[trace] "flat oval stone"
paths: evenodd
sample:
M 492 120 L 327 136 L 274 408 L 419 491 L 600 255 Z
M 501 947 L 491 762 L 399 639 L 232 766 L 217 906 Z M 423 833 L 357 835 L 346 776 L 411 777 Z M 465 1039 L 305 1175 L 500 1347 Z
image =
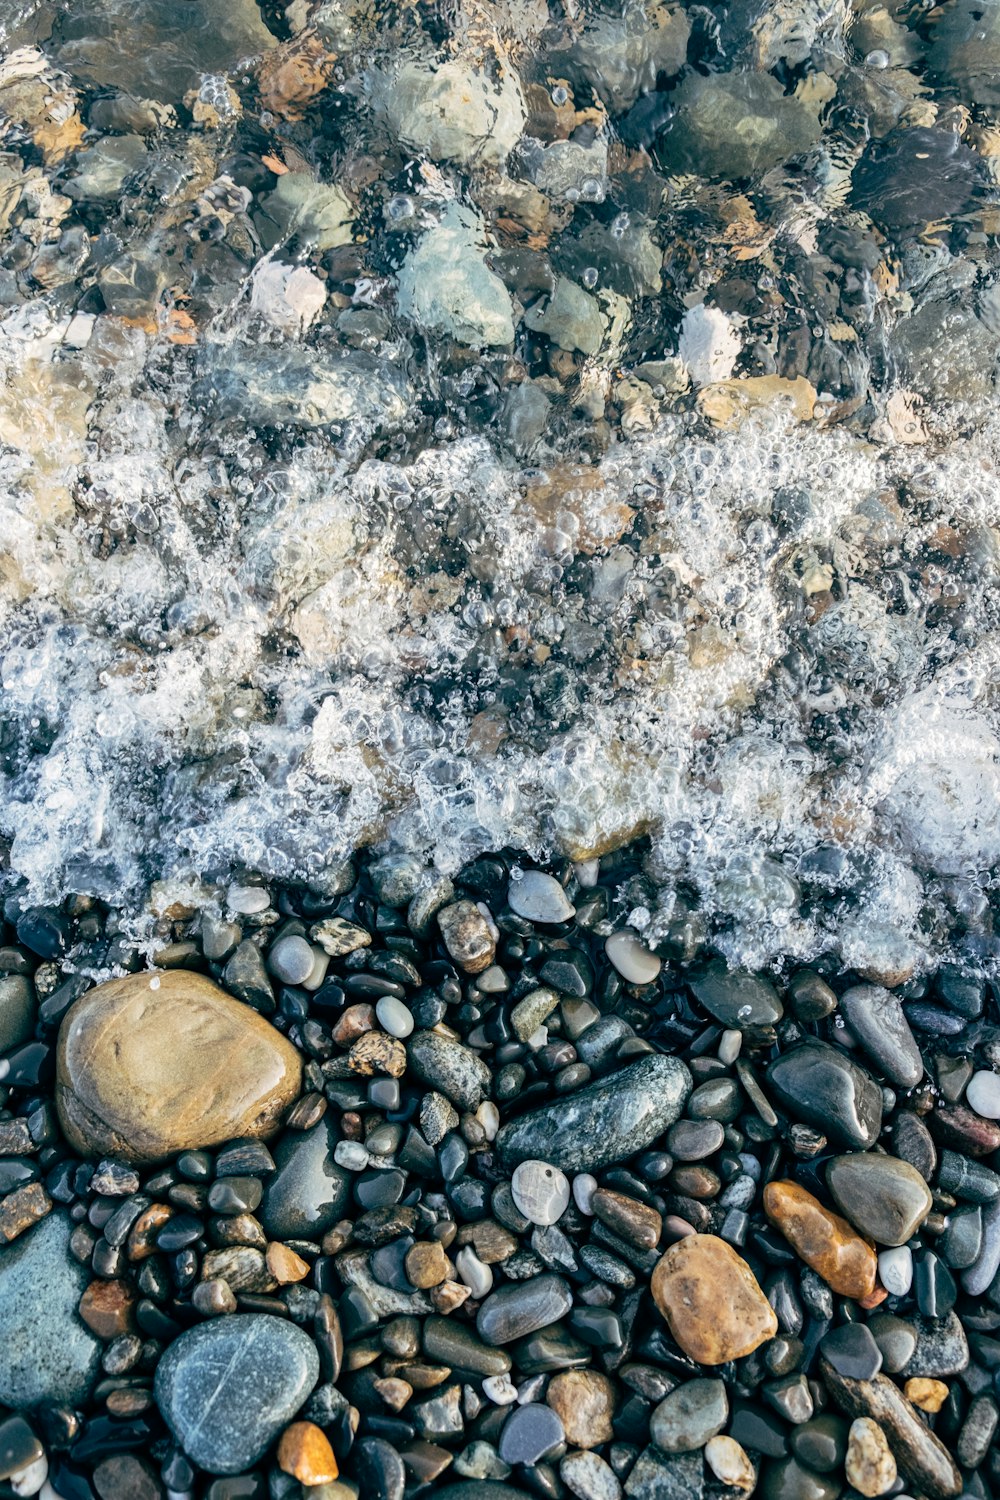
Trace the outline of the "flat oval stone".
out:
M 337 1129 L 326 1114 L 317 1124 L 307 1131 L 286 1133 L 275 1149 L 274 1157 L 277 1170 L 267 1183 L 259 1216 L 269 1237 L 276 1240 L 320 1237 L 343 1216 L 350 1192 L 350 1173 L 337 1164 L 334 1155 L 337 1144 Z
M 874 1290 L 877 1268 L 876 1252 L 855 1231 L 847 1221 L 826 1208 L 811 1194 L 797 1183 L 784 1180 L 766 1184 L 763 1201 L 765 1212 L 803 1260 L 839 1295 L 855 1299 L 867 1298 Z
M 536 1464 L 564 1447 L 565 1435 L 562 1423 L 556 1411 L 550 1406 L 532 1402 L 521 1406 L 515 1406 L 501 1430 L 499 1448 L 499 1454 L 502 1461 L 512 1466 L 520 1464 L 530 1466 Z
M 626 982 L 635 985 L 643 985 L 653 982 L 658 976 L 662 967 L 662 960 L 650 951 L 637 935 L 627 931 L 613 933 L 606 941 L 605 950 L 608 958 L 615 969 Z
M 594 1172 L 645 1149 L 677 1119 L 692 1088 L 691 1076 L 685 1064 L 673 1056 L 650 1055 L 619 1071 L 517 1119 L 500 1129 L 495 1142 L 506 1165 L 512 1167 L 527 1159 L 541 1159 L 567 1172 Z
M 701 1364 L 716 1365 L 743 1357 L 774 1336 L 778 1328 L 777 1318 L 748 1265 L 725 1240 L 710 1234 L 696 1234 L 680 1239 L 665 1252 L 652 1273 L 651 1290 L 658 1309 L 667 1321 L 674 1338 L 688 1356 Z
M 688 1452 L 701 1448 L 725 1427 L 729 1416 L 729 1403 L 725 1383 L 720 1379 L 695 1379 L 685 1382 L 665 1397 L 655 1408 L 650 1419 L 650 1437 L 663 1452 Z
M 63 1130 L 74 1150 L 86 1157 L 105 1155 L 136 1162 L 155 1162 L 181 1151 L 211 1146 L 239 1137 L 269 1137 L 301 1087 L 301 1059 L 295 1048 L 258 1013 L 230 997 L 204 977 L 182 970 L 134 974 L 96 987 L 71 1005 L 59 1029 L 55 1101 Z
M 536 1225 L 547 1226 L 555 1224 L 568 1207 L 570 1196 L 570 1184 L 564 1173 L 545 1162 L 529 1160 L 519 1164 L 513 1173 L 511 1191 L 516 1206 L 529 1222 Z
M 555 877 L 540 871 L 524 871 L 519 878 L 510 880 L 507 894 L 508 904 L 515 914 L 529 921 L 547 924 L 558 924 L 569 920 L 576 913 L 562 886 Z
M 724 1025 L 742 1030 L 773 1025 L 783 1017 L 783 1007 L 779 997 L 771 984 L 757 976 L 737 971 L 727 971 L 723 965 L 714 963 L 702 977 L 690 980 L 690 986 L 699 1002 L 713 1017 Z
M 832 1196 L 845 1216 L 859 1232 L 881 1245 L 892 1247 L 902 1246 L 914 1235 L 932 1208 L 932 1197 L 924 1179 L 910 1164 L 895 1157 L 873 1153 L 857 1153 L 833 1158 L 827 1166 L 826 1180 Z
M 883 1103 L 881 1090 L 872 1078 L 843 1051 L 819 1040 L 807 1039 L 778 1057 L 768 1068 L 768 1081 L 783 1107 L 796 1119 L 812 1124 L 824 1132 L 832 1142 L 848 1149 L 869 1149 L 881 1131 Z
M 966 1101 L 972 1110 L 983 1117 L 992 1120 L 1000 1120 L 1000 1075 L 991 1070 L 981 1070 L 974 1073 L 966 1089 Z
M 407 1041 L 408 1068 L 422 1081 L 442 1094 L 460 1109 L 475 1112 L 488 1093 L 491 1082 L 490 1070 L 484 1061 L 468 1047 L 432 1031 L 415 1032 Z
M 293 1323 L 267 1314 L 233 1315 L 193 1327 L 170 1344 L 156 1369 L 154 1396 L 163 1418 L 188 1457 L 199 1467 L 214 1475 L 237 1474 L 253 1466 L 307 1399 L 319 1376 L 319 1358 L 313 1341 Z
M 22 1409 L 45 1403 L 73 1406 L 87 1399 L 100 1367 L 101 1343 L 77 1315 L 78 1304 L 91 1278 L 91 1272 L 72 1255 L 69 1248 L 73 1226 L 65 1213 L 52 1213 L 0 1254 L 0 1404 Z
M 485 1299 L 477 1313 L 476 1326 L 480 1337 L 487 1345 L 500 1346 L 529 1335 L 556 1322 L 568 1313 L 573 1303 L 569 1287 L 562 1277 L 552 1274 L 544 1274 L 523 1282 L 503 1286 Z
M 924 1068 L 920 1052 L 898 997 L 879 985 L 864 985 L 851 987 L 840 998 L 840 1009 L 858 1042 L 890 1082 L 904 1088 L 913 1088 L 923 1076 Z

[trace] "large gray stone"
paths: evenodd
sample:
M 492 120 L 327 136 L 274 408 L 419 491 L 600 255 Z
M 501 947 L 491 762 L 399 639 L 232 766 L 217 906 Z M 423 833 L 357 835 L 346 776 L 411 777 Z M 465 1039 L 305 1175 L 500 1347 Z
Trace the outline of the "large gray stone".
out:
M 154 1394 L 163 1418 L 189 1458 L 206 1472 L 219 1475 L 237 1474 L 253 1465 L 308 1398 L 319 1375 L 319 1358 L 311 1338 L 294 1324 L 267 1314 L 231 1316 L 191 1328 L 170 1345 L 157 1367 Z
M 74 1405 L 86 1399 L 98 1372 L 101 1345 L 76 1314 L 80 1298 L 92 1277 L 68 1250 L 72 1225 L 64 1213 L 52 1213 L 0 1255 L 0 1403 L 15 1408 L 27 1408 L 46 1402 Z
M 737 179 L 757 175 L 795 154 L 808 150 L 821 134 L 817 115 L 793 96 L 786 96 L 780 84 L 769 75 L 742 72 L 689 76 L 673 96 L 678 111 L 673 126 L 661 141 L 662 156 L 671 171 L 696 173 L 711 178 Z
M 565 1171 L 596 1171 L 646 1148 L 677 1119 L 693 1086 L 689 1070 L 678 1058 L 652 1054 L 614 1074 L 525 1115 L 502 1128 L 496 1139 L 503 1161 L 511 1168 L 528 1159 L 541 1159 Z

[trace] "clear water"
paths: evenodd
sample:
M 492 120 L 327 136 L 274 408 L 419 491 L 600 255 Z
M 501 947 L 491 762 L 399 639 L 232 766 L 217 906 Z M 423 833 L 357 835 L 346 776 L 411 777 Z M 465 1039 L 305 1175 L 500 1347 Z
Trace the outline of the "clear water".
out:
M 337 344 L 326 314 L 304 332 L 263 321 L 249 282 L 215 311 L 200 307 L 192 333 L 161 309 L 153 321 L 94 312 L 66 289 L 35 288 L 0 310 L 0 672 L 3 693 L 0 816 L 9 885 L 45 902 L 82 890 L 140 905 L 151 879 L 178 872 L 215 880 L 244 869 L 321 886 L 339 860 L 364 843 L 418 850 L 444 872 L 492 846 L 585 859 L 642 832 L 650 835 L 649 876 L 635 920 L 661 936 L 682 907 L 702 908 L 731 960 L 751 966 L 830 950 L 858 970 L 912 969 L 943 955 L 991 964 L 988 907 L 1000 853 L 1000 769 L 997 484 L 1000 433 L 988 360 L 947 339 L 947 319 L 980 298 L 977 328 L 989 328 L 991 268 L 985 247 L 912 233 L 900 281 L 912 312 L 932 276 L 974 269 L 932 312 L 943 332 L 914 379 L 870 334 L 857 356 L 870 399 L 862 414 L 841 407 L 842 390 L 818 380 L 806 421 L 778 400 L 729 427 L 715 427 L 693 401 L 645 386 L 627 403 L 638 343 L 628 335 L 584 365 L 584 381 L 609 394 L 613 441 L 588 445 L 584 416 L 526 458 L 475 407 L 498 358 L 471 356 L 457 378 L 428 341 L 393 321 L 340 414 L 319 427 L 261 423 L 247 397 L 226 398 L 228 372 L 249 356 L 267 383 L 287 351 L 317 359 Z M 699 381 L 754 372 L 753 327 L 725 315 L 709 341 L 674 307 L 644 357 L 684 354 Z M 753 188 L 785 237 L 836 214 L 843 162 L 827 151 L 825 187 L 796 204 L 792 185 L 765 174 Z M 175 138 L 150 139 L 148 170 L 163 167 L 159 210 L 140 195 L 101 210 L 120 231 L 129 214 L 168 214 L 194 194 L 165 170 L 184 153 Z M 462 171 L 430 167 L 408 195 L 421 211 L 470 188 Z M 7 38 L 48 52 L 41 7 L 7 9 Z M 267 144 L 257 116 L 208 146 L 207 180 L 228 149 Z M 385 304 L 385 286 L 357 283 L 355 309 Z M 863 275 L 874 321 L 900 316 Z M 41 169 L 57 190 L 72 168 Z M 337 175 L 316 153 L 318 180 Z

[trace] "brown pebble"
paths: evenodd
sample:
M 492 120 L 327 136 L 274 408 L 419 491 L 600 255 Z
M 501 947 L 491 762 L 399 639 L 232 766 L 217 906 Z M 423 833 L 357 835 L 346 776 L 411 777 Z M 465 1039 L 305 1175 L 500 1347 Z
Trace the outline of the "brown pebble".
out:
M 138 1456 L 127 1453 L 119 1453 L 103 1458 L 93 1472 L 93 1486 L 101 1500 L 121 1500 L 125 1496 L 130 1500 L 158 1500 L 163 1492 L 158 1479 L 149 1465 Z
M 980 1116 L 964 1105 L 945 1106 L 940 1105 L 927 1116 L 927 1123 L 934 1137 L 948 1148 L 975 1157 L 985 1156 L 1000 1149 L 1000 1124 Z
M 857 1300 L 871 1296 L 876 1286 L 877 1260 L 874 1250 L 845 1219 L 825 1207 L 812 1194 L 794 1182 L 782 1180 L 769 1183 L 765 1188 L 763 1201 L 765 1212 L 803 1260 L 839 1295 Z
M 321 1244 L 323 1256 L 333 1256 L 350 1244 L 353 1234 L 353 1223 L 349 1220 L 341 1220 L 324 1235 Z
M 375 1380 L 372 1386 L 389 1409 L 395 1413 L 402 1409 L 413 1394 L 413 1387 L 406 1381 L 398 1377 L 389 1377 Z
M 744 1357 L 776 1334 L 779 1322 L 749 1266 L 724 1239 L 708 1234 L 697 1234 L 680 1239 L 665 1252 L 652 1273 L 651 1290 L 657 1307 L 668 1323 L 673 1337 L 686 1354 L 700 1364 L 715 1365 Z
M 485 1265 L 499 1264 L 508 1259 L 518 1249 L 518 1241 L 506 1228 L 491 1220 L 482 1220 L 463 1225 L 458 1230 L 456 1238 L 460 1247 L 471 1244 L 479 1260 Z
M 907 1380 L 904 1386 L 904 1395 L 913 1405 L 926 1412 L 933 1414 L 940 1411 L 949 1393 L 949 1387 L 943 1382 L 936 1379 L 920 1377 L 914 1377 Z
M 220 1278 L 227 1282 L 234 1293 L 268 1293 L 275 1289 L 276 1283 L 267 1266 L 264 1255 L 260 1250 L 245 1246 L 234 1246 L 208 1251 L 202 1259 L 201 1280 Z
M 376 1021 L 374 1007 L 367 1003 L 357 1003 L 346 1008 L 341 1014 L 332 1029 L 333 1040 L 341 1047 L 347 1047 L 364 1034 L 374 1029 Z
M 400 1040 L 381 1031 L 372 1030 L 354 1042 L 348 1055 L 349 1066 L 354 1073 L 363 1077 L 370 1077 L 381 1074 L 396 1078 L 401 1077 L 406 1070 L 407 1056 L 406 1048 Z
M 259 1220 L 253 1214 L 245 1213 L 240 1215 L 212 1218 L 209 1224 L 209 1238 L 213 1246 L 217 1248 L 235 1245 L 244 1245 L 263 1251 L 267 1249 L 267 1237 Z
M 464 1304 L 471 1297 L 471 1289 L 462 1283 L 449 1279 L 432 1288 L 430 1292 L 430 1300 L 439 1314 L 446 1316 Z
M 653 1249 L 658 1245 L 663 1226 L 662 1215 L 651 1207 L 634 1198 L 606 1188 L 598 1188 L 592 1195 L 593 1212 L 611 1231 L 635 1246 L 645 1249 Z
M 338 1478 L 339 1471 L 331 1445 L 321 1428 L 309 1421 L 298 1421 L 291 1424 L 282 1435 L 277 1449 L 277 1460 L 280 1468 L 307 1487 L 329 1483 Z
M 8 1244 L 47 1215 L 52 1209 L 52 1201 L 42 1184 L 35 1182 L 9 1193 L 0 1204 L 0 1244 Z
M 715 1198 L 721 1190 L 722 1183 L 718 1174 L 712 1169 L 701 1164 L 692 1164 L 675 1167 L 668 1176 L 667 1183 L 674 1190 L 698 1201 L 706 1201 Z
M 284 1120 L 286 1128 L 299 1131 L 309 1130 L 322 1119 L 326 1111 L 328 1102 L 323 1094 L 316 1092 L 311 1092 L 306 1094 L 294 1104 Z
M 431 1390 L 444 1383 L 451 1377 L 452 1372 L 449 1367 L 437 1366 L 414 1362 L 401 1365 L 392 1372 L 401 1376 L 417 1391 Z
M 110 1392 L 106 1399 L 106 1408 L 112 1416 L 123 1418 L 137 1416 L 153 1407 L 153 1396 L 151 1391 L 145 1388 L 129 1387 Z
M 273 1242 L 267 1246 L 266 1261 L 267 1267 L 274 1279 L 281 1285 L 299 1282 L 309 1275 L 310 1268 L 309 1264 L 288 1247 L 278 1242 Z
M 495 941 L 487 920 L 472 901 L 461 900 L 441 909 L 436 915 L 437 922 L 450 957 L 468 974 L 481 973 L 492 964 L 496 949 Z
M 414 1286 L 422 1290 L 430 1289 L 445 1281 L 451 1273 L 453 1268 L 442 1246 L 436 1241 L 419 1241 L 413 1245 L 406 1255 L 404 1264 L 407 1277 Z
M 119 1280 L 95 1280 L 85 1289 L 79 1305 L 79 1315 L 98 1338 L 109 1341 L 134 1329 L 135 1293 L 127 1283 Z
M 157 1252 L 156 1236 L 165 1223 L 173 1216 L 174 1210 L 169 1204 L 153 1203 L 136 1220 L 128 1237 L 126 1251 L 128 1259 L 133 1262 L 139 1262 Z
M 549 1384 L 545 1398 L 547 1403 L 557 1414 L 562 1422 L 567 1441 L 575 1448 L 589 1449 L 613 1440 L 612 1420 L 615 1408 L 615 1387 L 606 1375 L 592 1369 L 569 1370 L 555 1375 Z

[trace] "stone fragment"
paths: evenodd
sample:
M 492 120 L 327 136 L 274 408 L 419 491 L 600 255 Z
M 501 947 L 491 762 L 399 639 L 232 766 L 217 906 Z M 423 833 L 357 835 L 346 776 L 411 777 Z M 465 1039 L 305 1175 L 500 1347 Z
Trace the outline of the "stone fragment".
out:
M 516 73 L 508 63 L 492 70 L 455 56 L 443 61 L 429 62 L 421 58 L 404 59 L 401 66 L 370 75 L 369 85 L 376 108 L 384 115 L 395 138 L 433 161 L 450 161 L 465 165 L 500 166 L 520 137 L 525 121 L 525 104 Z
M 570 902 L 563 887 L 555 877 L 540 871 L 523 871 L 518 879 L 511 879 L 507 892 L 508 903 L 512 911 L 526 920 L 547 924 L 557 924 L 567 921 L 574 915 L 575 909 Z
M 858 1300 L 870 1296 L 875 1287 L 877 1264 L 875 1252 L 844 1219 L 826 1208 L 807 1190 L 792 1181 L 773 1181 L 764 1188 L 764 1208 L 767 1215 L 794 1248 L 796 1252 L 837 1294 Z
M 266 1314 L 236 1315 L 190 1327 L 169 1345 L 157 1367 L 153 1389 L 160 1412 L 177 1441 L 194 1464 L 214 1475 L 237 1474 L 253 1466 L 307 1399 L 319 1375 L 319 1360 L 313 1340 L 292 1322 Z
M 701 1364 L 713 1365 L 744 1357 L 776 1334 L 779 1322 L 747 1263 L 721 1237 L 697 1233 L 680 1240 L 668 1249 L 652 1273 L 651 1290 L 658 1309 L 667 1321 L 674 1338 L 688 1356 Z
M 474 1112 L 488 1095 L 492 1080 L 488 1066 L 476 1053 L 459 1042 L 433 1031 L 418 1031 L 407 1040 L 408 1067 L 419 1079 L 441 1093 L 459 1109 Z
M 429 1289 L 437 1286 L 450 1276 L 452 1268 L 442 1245 L 437 1240 L 415 1243 L 406 1253 L 405 1262 L 406 1275 L 413 1286 L 419 1289 Z
M 949 1394 L 949 1387 L 942 1381 L 925 1377 L 912 1377 L 904 1383 L 904 1396 L 916 1407 L 930 1414 L 935 1414 L 940 1410 Z
M 757 1484 L 757 1472 L 744 1448 L 730 1436 L 718 1435 L 710 1438 L 705 1447 L 704 1454 L 707 1466 L 721 1483 L 745 1494 L 751 1494 Z
M 91 989 L 71 1006 L 60 1027 L 57 1058 L 56 1103 L 63 1130 L 74 1149 L 84 1156 L 113 1155 L 128 1161 L 154 1162 L 184 1150 L 211 1146 L 240 1136 L 267 1137 L 275 1131 L 282 1114 L 300 1090 L 301 1060 L 298 1051 L 256 1012 L 231 998 L 208 980 L 185 970 L 134 974 Z
M 511 1193 L 518 1209 L 530 1223 L 543 1226 L 556 1224 L 570 1204 L 570 1183 L 563 1172 L 543 1161 L 529 1160 L 521 1162 L 515 1169 L 511 1181 Z
M 8 1194 L 0 1203 L 0 1245 L 9 1244 L 47 1215 L 52 1210 L 52 1201 L 41 1183 L 30 1183 Z
M 118 1280 L 94 1280 L 86 1289 L 80 1301 L 79 1312 L 82 1319 L 98 1338 L 109 1341 L 133 1330 L 134 1324 L 135 1292 L 128 1283 Z

